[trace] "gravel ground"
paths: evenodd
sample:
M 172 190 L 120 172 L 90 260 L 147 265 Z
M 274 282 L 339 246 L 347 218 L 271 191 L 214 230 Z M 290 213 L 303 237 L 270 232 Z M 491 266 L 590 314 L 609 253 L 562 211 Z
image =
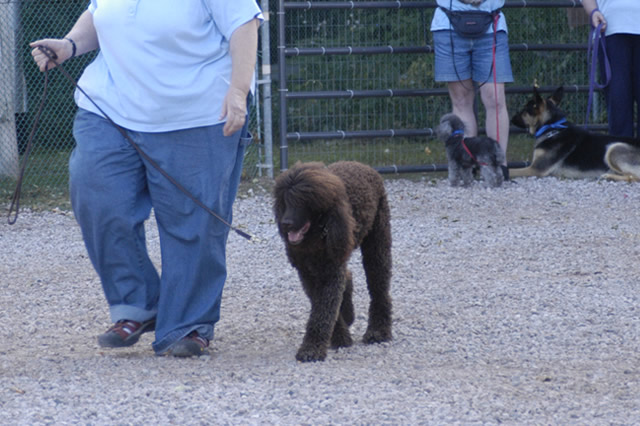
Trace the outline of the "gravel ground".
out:
M 78 227 L 69 212 L 22 213 L 16 225 L 0 224 L 0 424 L 499 424 L 640 424 L 640 255 L 639 186 L 624 183 L 528 178 L 491 191 L 481 187 L 449 188 L 445 180 L 388 179 L 386 183 L 392 208 L 394 270 L 392 293 L 394 300 L 394 340 L 387 344 L 363 345 L 330 352 L 325 363 L 296 363 L 294 356 L 303 336 L 309 305 L 294 270 L 289 266 L 272 218 L 270 193 L 258 184 L 236 202 L 235 222 L 262 240 L 252 244 L 232 233 L 228 251 L 229 273 L 220 320 L 210 354 L 199 359 L 177 359 L 153 356 L 150 333 L 132 348 L 109 350 L 98 348 L 95 337 L 108 327 L 108 313 L 97 278 L 84 251 Z M 364 334 L 368 298 L 357 253 L 351 260 L 355 283 L 356 320 L 352 330 L 356 338 Z M 156 263 L 159 259 L 157 233 L 149 227 L 149 247 Z

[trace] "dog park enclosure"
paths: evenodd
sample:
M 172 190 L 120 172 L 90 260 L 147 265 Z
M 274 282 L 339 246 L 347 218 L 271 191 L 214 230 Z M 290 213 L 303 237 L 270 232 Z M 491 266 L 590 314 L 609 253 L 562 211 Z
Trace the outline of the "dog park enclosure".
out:
M 352 1 L 290 2 L 264 0 L 263 5 L 267 19 L 262 27 L 257 72 L 258 90 L 251 117 L 251 127 L 256 142 L 248 151 L 245 166 L 246 177 L 273 175 L 298 160 L 332 162 L 338 160 L 357 160 L 387 172 L 428 170 L 431 165 L 445 162 L 443 153 L 432 132 L 439 116 L 451 109 L 445 87 L 433 81 L 432 39 L 429 28 L 436 1 Z M 506 87 L 510 113 L 522 104 L 535 80 L 545 92 L 563 83 L 567 92 L 564 108 L 577 124 L 585 120 L 589 75 L 586 54 L 588 26 L 584 25 L 584 13 L 578 0 L 553 1 L 507 1 L 504 8 L 509 30 L 511 57 L 515 82 Z M 2 73 L 0 79 L 0 192 L 7 201 L 13 189 L 18 162 L 23 156 L 43 87 L 43 76 L 32 63 L 28 41 L 44 37 L 59 37 L 65 34 L 89 3 L 85 0 L 5 0 L 0 3 Z M 74 112 L 73 87 L 55 70 L 49 73 L 49 95 L 35 136 L 24 184 L 24 203 L 35 197 L 65 195 L 68 157 L 73 145 L 71 130 Z M 66 63 L 65 68 L 77 78 L 93 55 L 84 55 Z M 594 99 L 592 125 L 602 125 L 606 120 L 599 94 Z M 522 138 L 529 145 L 509 156 L 509 161 L 527 161 L 532 141 Z M 481 128 L 484 119 L 479 107 Z

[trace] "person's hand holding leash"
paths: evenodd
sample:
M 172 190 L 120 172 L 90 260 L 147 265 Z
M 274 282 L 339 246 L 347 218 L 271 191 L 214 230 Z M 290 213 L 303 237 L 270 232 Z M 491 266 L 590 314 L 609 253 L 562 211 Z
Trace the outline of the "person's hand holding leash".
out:
M 60 64 L 74 56 L 74 43 L 68 38 L 63 39 L 45 39 L 32 42 L 29 46 L 33 48 L 31 54 L 40 71 L 43 71 L 54 68 L 56 66 L 40 48 L 41 47 L 49 49 L 50 52 L 55 55 L 56 61 Z
M 602 13 L 599 9 L 596 0 L 582 0 L 582 5 L 586 13 L 589 17 L 590 23 L 593 27 L 593 28 L 597 28 L 602 23 L 601 32 L 604 33 L 607 26 L 607 21 Z
M 598 28 L 598 25 L 602 24 L 601 31 L 603 34 L 605 31 L 607 26 L 607 22 L 604 16 L 600 10 L 596 9 L 594 9 L 591 13 L 591 23 L 594 28 Z

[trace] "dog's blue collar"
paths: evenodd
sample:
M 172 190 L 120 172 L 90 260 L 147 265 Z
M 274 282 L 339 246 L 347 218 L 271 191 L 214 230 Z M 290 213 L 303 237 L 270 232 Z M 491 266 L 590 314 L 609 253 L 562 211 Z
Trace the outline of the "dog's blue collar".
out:
M 452 132 L 451 136 L 462 135 L 460 134 L 464 135 L 464 131 L 462 130 L 457 130 Z
M 562 118 L 562 119 L 554 123 L 545 125 L 543 126 L 536 132 L 535 137 L 539 137 L 549 130 L 552 129 L 563 129 L 567 128 L 567 126 L 563 124 L 567 121 L 566 118 Z

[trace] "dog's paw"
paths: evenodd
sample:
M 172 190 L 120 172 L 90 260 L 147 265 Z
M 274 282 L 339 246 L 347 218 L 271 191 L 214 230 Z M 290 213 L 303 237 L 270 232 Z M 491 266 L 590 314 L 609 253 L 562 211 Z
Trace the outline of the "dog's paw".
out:
M 342 331 L 335 330 L 332 336 L 331 341 L 331 348 L 335 349 L 343 347 L 348 347 L 353 345 L 353 340 L 350 333 L 347 328 L 347 330 L 340 330 Z
M 363 342 L 367 344 L 379 343 L 388 341 L 392 340 L 392 334 L 390 328 L 384 328 L 374 329 L 368 328 L 363 337 Z
M 326 348 L 321 348 L 303 345 L 299 349 L 296 355 L 296 360 L 303 362 L 309 362 L 324 361 L 326 357 L 327 353 Z

